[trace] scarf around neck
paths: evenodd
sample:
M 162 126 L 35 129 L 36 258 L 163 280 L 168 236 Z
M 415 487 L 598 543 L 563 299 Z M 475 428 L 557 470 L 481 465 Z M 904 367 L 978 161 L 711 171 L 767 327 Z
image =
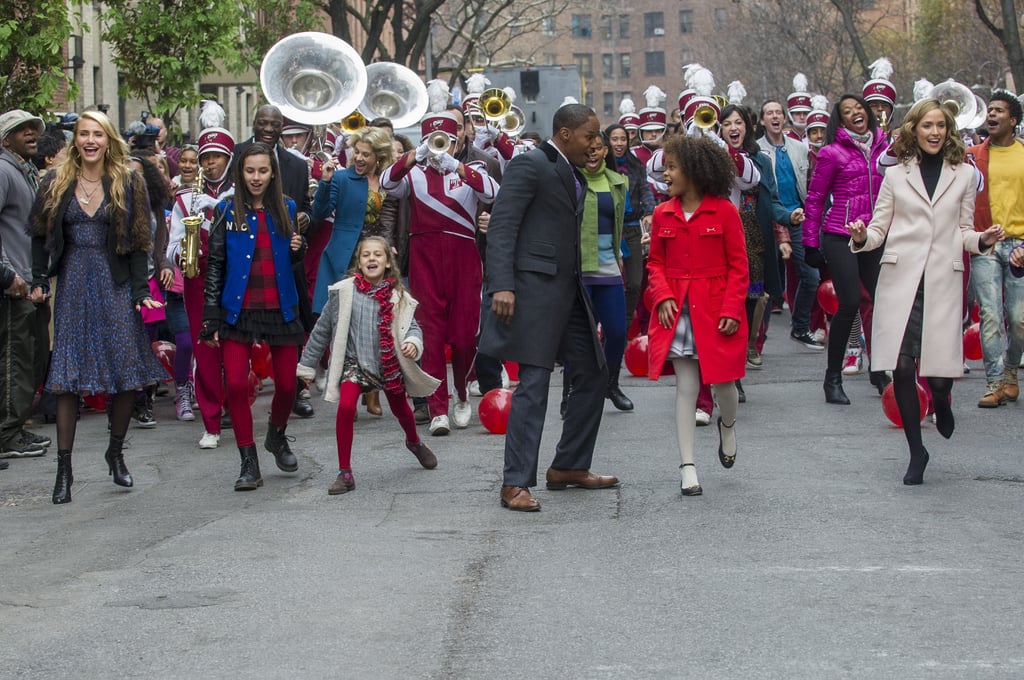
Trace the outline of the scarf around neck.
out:
M 381 371 L 385 392 L 394 393 L 404 391 L 401 371 L 396 352 L 395 342 L 391 329 L 393 318 L 393 304 L 390 299 L 393 289 L 393 279 L 386 278 L 377 284 L 372 284 L 364 278 L 361 272 L 357 272 L 354 276 L 354 284 L 358 291 L 376 300 L 379 306 L 379 319 L 378 332 L 381 351 Z

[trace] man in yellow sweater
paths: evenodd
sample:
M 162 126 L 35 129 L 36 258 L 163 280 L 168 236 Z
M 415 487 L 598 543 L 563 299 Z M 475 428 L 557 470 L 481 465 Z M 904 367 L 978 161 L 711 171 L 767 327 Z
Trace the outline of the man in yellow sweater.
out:
M 987 254 L 972 256 L 970 280 L 980 310 L 982 347 L 987 381 L 986 391 L 977 405 L 982 408 L 994 408 L 1019 398 L 1018 369 L 1024 349 L 1024 280 L 1011 276 L 1009 259 L 1010 251 L 1024 242 L 1024 143 L 1014 135 L 1022 119 L 1022 105 L 1010 92 L 997 90 L 992 95 L 987 110 L 988 137 L 982 144 L 970 147 L 968 153 L 984 176 L 985 186 L 977 198 L 975 212 L 975 230 L 983 231 L 993 224 L 1002 224 L 1007 237 Z

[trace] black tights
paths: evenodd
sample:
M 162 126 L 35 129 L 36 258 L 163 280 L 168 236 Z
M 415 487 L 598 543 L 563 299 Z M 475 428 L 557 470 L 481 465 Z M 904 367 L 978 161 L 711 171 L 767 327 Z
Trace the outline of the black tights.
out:
M 57 394 L 56 421 L 58 450 L 71 451 L 75 438 L 78 414 L 79 395 L 72 393 Z M 135 399 L 135 390 L 116 393 L 110 397 L 111 403 L 110 419 L 111 427 L 111 436 L 123 439 L 130 423 Z
M 847 344 L 855 318 L 858 314 L 861 297 L 861 283 L 873 299 L 879 272 L 882 249 L 857 253 L 851 252 L 849 248 L 849 237 L 832 234 L 823 234 L 821 246 L 828 262 L 828 266 L 839 304 L 838 310 L 833 317 L 828 336 L 827 359 L 827 370 L 832 373 L 841 372 Z
M 893 375 L 893 384 L 894 394 L 903 425 L 903 430 L 913 459 L 921 456 L 926 452 L 922 442 L 920 419 L 920 406 L 917 388 L 916 371 L 916 357 L 900 353 Z M 928 377 L 927 381 L 931 389 L 938 422 L 951 422 L 950 396 L 953 383 L 952 378 L 936 378 Z

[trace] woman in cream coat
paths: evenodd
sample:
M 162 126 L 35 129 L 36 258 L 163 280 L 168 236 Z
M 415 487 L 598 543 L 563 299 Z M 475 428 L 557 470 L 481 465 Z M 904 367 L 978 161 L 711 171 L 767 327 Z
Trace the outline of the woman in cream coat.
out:
M 921 484 L 929 456 L 922 443 L 916 379 L 917 368 L 927 378 L 934 398 L 937 430 L 948 439 L 955 427 L 950 402 L 952 379 L 962 375 L 962 314 L 963 250 L 977 254 L 1004 237 L 998 225 L 980 233 L 973 230 L 973 213 L 979 178 L 974 167 L 963 162 L 965 153 L 951 112 L 934 99 L 920 101 L 908 112 L 892 150 L 900 162 L 887 170 L 869 226 L 858 220 L 847 225 L 851 235 L 851 250 L 856 252 L 884 247 L 875 298 L 872 369 L 893 371 L 895 394 L 910 451 L 910 463 L 903 480 L 906 485 Z

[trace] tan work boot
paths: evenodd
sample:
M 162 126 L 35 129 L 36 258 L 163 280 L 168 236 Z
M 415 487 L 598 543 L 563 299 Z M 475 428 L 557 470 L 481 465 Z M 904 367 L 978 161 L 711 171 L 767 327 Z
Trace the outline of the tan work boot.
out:
M 1001 385 L 1001 389 L 1006 401 L 1012 402 L 1016 402 L 1019 396 L 1018 375 L 1018 367 L 1004 367 L 1004 376 Z
M 978 401 L 978 408 L 996 408 L 1006 403 L 1006 398 L 1003 392 L 1003 386 L 1001 382 L 995 385 L 989 385 L 983 397 Z

